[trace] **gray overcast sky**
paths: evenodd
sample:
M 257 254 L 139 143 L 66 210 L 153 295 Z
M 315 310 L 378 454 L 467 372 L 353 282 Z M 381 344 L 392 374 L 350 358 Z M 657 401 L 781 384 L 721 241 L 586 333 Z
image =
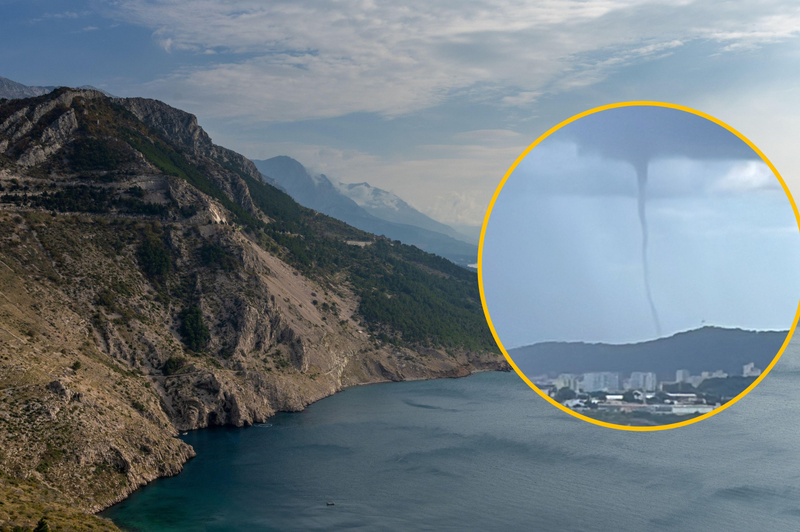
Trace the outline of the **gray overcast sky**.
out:
M 633 99 L 663 100 L 698 108 L 721 118 L 746 134 L 774 161 L 790 183 L 800 185 L 800 150 L 795 149 L 800 126 L 799 59 L 800 5 L 790 0 L 677 2 L 664 0 L 540 1 L 490 0 L 403 0 L 284 1 L 228 0 L 0 0 L 0 75 L 28 84 L 93 84 L 121 96 L 150 96 L 195 113 L 215 141 L 257 159 L 285 154 L 344 182 L 365 182 L 394 191 L 416 207 L 444 222 L 479 224 L 495 186 L 512 162 L 537 136 L 564 119 L 595 106 Z
M 644 289 L 641 256 L 641 235 L 637 207 L 637 178 L 630 160 L 645 151 L 650 154 L 647 209 L 650 275 L 654 302 L 659 312 L 664 336 L 704 324 L 755 329 L 789 329 L 800 299 L 800 234 L 792 209 L 776 178 L 742 141 L 718 125 L 682 111 L 644 106 L 605 111 L 576 121 L 553 134 L 528 154 L 507 181 L 494 206 L 484 241 L 482 272 L 487 305 L 500 338 L 507 348 L 549 340 L 628 342 L 656 337 Z

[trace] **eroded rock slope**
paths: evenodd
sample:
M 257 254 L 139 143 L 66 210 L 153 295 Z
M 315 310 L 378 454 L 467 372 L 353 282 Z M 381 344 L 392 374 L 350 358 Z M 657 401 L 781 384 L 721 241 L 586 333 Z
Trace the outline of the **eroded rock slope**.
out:
M 282 192 L 264 183 L 252 162 L 230 150 L 214 145 L 193 116 L 151 99 L 112 99 L 96 91 L 61 89 L 37 98 L 0 102 L 0 473 L 0 480 L 22 479 L 87 512 L 102 509 L 154 478 L 177 473 L 194 451 L 176 437 L 180 431 L 224 424 L 239 426 L 262 422 L 278 411 L 296 411 L 347 386 L 386 381 L 464 376 L 474 371 L 505 369 L 481 316 L 474 274 L 408 246 L 363 232 L 297 205 Z

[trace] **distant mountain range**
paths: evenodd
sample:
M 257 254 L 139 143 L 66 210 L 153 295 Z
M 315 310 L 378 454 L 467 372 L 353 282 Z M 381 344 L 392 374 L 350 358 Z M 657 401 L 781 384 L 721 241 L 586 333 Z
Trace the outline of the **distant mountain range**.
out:
M 331 181 L 340 193 L 350 198 L 371 215 L 390 222 L 411 225 L 446 235 L 461 241 L 469 242 L 470 237 L 461 233 L 453 228 L 431 218 L 410 206 L 402 199 L 393 193 L 372 186 L 365 182 L 352 184 L 348 184 Z
M 28 86 L 0 76 L 0 98 L 11 99 L 19 99 L 39 96 L 47 94 L 55 90 L 58 86 Z M 79 89 L 94 90 L 101 92 L 107 96 L 112 96 L 111 94 L 90 85 L 85 85 L 77 88 Z
M 477 259 L 477 245 L 467 242 L 469 238 L 446 225 L 436 221 L 418 211 L 394 194 L 371 186 L 366 183 L 346 184 L 333 181 L 323 174 L 314 176 L 299 162 L 289 156 L 279 156 L 266 160 L 253 160 L 257 168 L 265 177 L 265 181 L 284 190 L 296 201 L 302 205 L 343 221 L 362 230 L 415 246 L 427 252 L 439 255 L 463 266 L 475 263 Z
M 299 162 L 289 157 L 281 156 L 266 160 L 254 160 L 260 172 L 265 175 L 266 182 L 286 192 L 300 204 L 343 221 L 357 228 L 415 246 L 424 251 L 444 257 L 462 266 L 474 264 L 477 260 L 477 242 L 473 236 L 468 236 L 419 212 L 393 193 L 373 187 L 366 183 L 346 184 L 333 181 L 323 175 L 313 175 Z M 0 99 L 20 99 L 45 95 L 55 90 L 57 86 L 28 86 L 0 76 Z M 108 96 L 113 95 L 86 84 L 78 89 L 96 90 Z
M 741 375 L 743 365 L 754 362 L 758 368 L 764 369 L 776 355 L 786 338 L 788 331 L 770 331 L 762 332 L 714 327 L 705 327 L 650 341 L 628 344 L 615 344 L 572 342 L 545 342 L 510 350 L 509 354 L 523 372 L 530 376 L 543 374 L 580 373 L 599 371 L 608 371 L 628 374 L 634 371 L 656 372 L 660 380 L 674 380 L 677 369 L 687 369 L 693 374 L 721 369 L 732 375 Z

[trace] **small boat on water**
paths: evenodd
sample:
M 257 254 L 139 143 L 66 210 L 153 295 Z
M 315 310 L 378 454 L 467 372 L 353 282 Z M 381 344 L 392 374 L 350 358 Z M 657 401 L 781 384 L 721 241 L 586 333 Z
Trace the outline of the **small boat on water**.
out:
M 327 504 L 327 506 L 331 506 L 335 505 L 335 503 L 331 501 L 328 501 Z

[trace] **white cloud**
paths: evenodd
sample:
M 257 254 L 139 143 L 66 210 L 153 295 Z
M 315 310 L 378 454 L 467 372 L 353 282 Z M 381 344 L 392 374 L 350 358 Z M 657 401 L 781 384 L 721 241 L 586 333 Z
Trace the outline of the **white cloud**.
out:
M 453 136 L 454 141 L 464 141 L 469 143 L 492 144 L 500 143 L 505 144 L 512 142 L 518 142 L 522 136 L 521 134 L 511 130 L 499 129 L 486 129 L 482 130 L 475 130 L 462 132 Z
M 691 40 L 702 39 L 718 42 L 720 51 L 748 48 L 796 36 L 800 27 L 800 10 L 775 2 L 750 3 L 710 2 L 701 3 L 634 0 L 605 0 L 593 2 L 558 0 L 527 2 L 516 0 L 480 0 L 473 2 L 346 0 L 334 3 L 309 0 L 278 2 L 203 0 L 133 0 L 114 4 L 112 16 L 153 29 L 155 38 L 166 51 L 180 50 L 201 55 L 213 50 L 225 59 L 210 65 L 189 67 L 142 87 L 149 95 L 182 94 L 186 105 L 202 106 L 204 114 L 264 121 L 286 121 L 338 116 L 355 112 L 372 112 L 392 117 L 434 106 L 456 91 L 470 90 L 476 99 L 489 90 L 499 105 L 528 107 L 544 94 L 592 85 L 624 66 L 669 54 Z
M 37 23 L 49 19 L 57 19 L 55 20 L 64 19 L 75 19 L 81 17 L 78 13 L 70 11 L 59 13 L 44 13 L 41 17 L 33 19 L 29 22 L 33 23 Z
M 767 165 L 760 161 L 743 161 L 734 164 L 726 174 L 711 184 L 711 190 L 721 192 L 744 192 L 765 189 L 776 189 L 780 188 L 780 184 L 775 176 Z
M 797 149 L 796 139 L 800 132 L 800 89 L 793 83 L 781 83 L 769 82 L 742 90 L 737 87 L 730 87 L 725 91 L 699 95 L 690 104 L 732 125 L 757 146 L 774 165 L 795 196 L 800 196 L 800 174 L 797 170 L 800 166 L 800 153 Z
M 208 118 L 221 117 L 231 122 L 288 122 L 366 112 L 391 118 L 430 108 L 456 95 L 472 101 L 525 110 L 519 115 L 531 116 L 535 104 L 550 95 L 591 86 L 628 67 L 675 53 L 693 43 L 707 43 L 711 54 L 733 54 L 797 37 L 800 30 L 800 7 L 784 2 L 603 0 L 590 2 L 566 0 L 393 1 L 367 0 L 317 1 L 129 0 L 113 4 L 111 17 L 150 28 L 154 39 L 167 53 L 201 56 L 169 75 L 127 91 L 159 98 Z M 444 222 L 478 224 L 499 179 L 532 139 L 507 129 L 468 131 L 412 149 L 412 155 L 379 157 L 360 150 L 342 150 L 298 143 L 260 143 L 251 137 L 215 138 L 219 144 L 230 146 L 258 159 L 286 153 L 314 170 L 348 182 L 365 182 L 394 192 L 423 212 Z M 794 94 L 742 92 L 733 85 L 728 94 L 675 90 L 673 100 L 710 112 L 747 133 L 786 172 L 800 164 L 791 132 L 798 130 L 797 105 L 787 112 L 781 106 L 796 99 Z M 652 85 L 634 93 L 649 96 Z M 737 183 L 748 182 L 740 171 Z

